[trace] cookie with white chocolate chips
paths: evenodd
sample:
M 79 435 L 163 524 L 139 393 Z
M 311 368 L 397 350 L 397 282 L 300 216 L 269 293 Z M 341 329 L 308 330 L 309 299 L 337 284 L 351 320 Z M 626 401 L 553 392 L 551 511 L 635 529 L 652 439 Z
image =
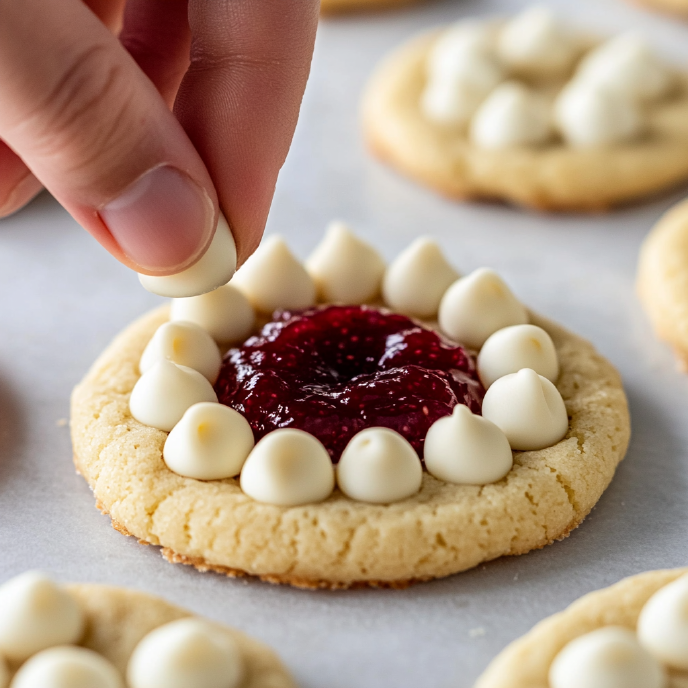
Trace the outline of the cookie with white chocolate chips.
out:
M 126 589 L 97 585 L 59 585 L 43 574 L 28 571 L 0 586 L 0 688 L 56 688 L 67 686 L 74 688 L 166 688 L 172 685 L 183 685 L 195 688 L 295 688 L 295 683 L 276 655 L 267 647 L 236 630 L 198 617 L 159 598 Z
M 438 32 L 417 38 L 390 55 L 371 77 L 362 101 L 363 130 L 371 150 L 398 170 L 448 196 L 464 199 L 498 199 L 545 210 L 600 211 L 674 186 L 688 178 L 688 75 L 664 62 L 639 35 L 626 34 L 601 42 L 581 33 L 543 7 L 533 7 L 505 22 L 481 19 L 463 21 Z
M 361 585 L 396 587 L 455 573 L 502 555 L 521 554 L 563 538 L 584 519 L 607 486 L 626 450 L 630 431 L 626 398 L 617 372 L 588 342 L 527 310 L 494 271 L 483 268 L 461 278 L 431 239 L 419 239 L 387 267 L 376 249 L 335 223 L 309 259 L 302 265 L 281 238 L 269 238 L 239 271 L 220 299 L 211 294 L 155 310 L 127 328 L 103 354 L 72 394 L 72 425 L 75 464 L 94 491 L 99 508 L 110 515 L 115 529 L 162 548 L 166 559 L 236 576 L 247 575 L 303 587 L 346 588 Z M 201 326 L 214 335 L 225 356 L 217 376 L 217 352 L 197 331 Z M 227 326 L 237 314 L 241 327 Z M 250 333 L 244 324 L 256 320 Z
M 602 686 L 625 688 L 685 688 L 688 684 L 688 620 L 684 611 L 688 605 L 688 568 L 648 572 L 628 578 L 608 588 L 586 595 L 562 612 L 542 621 L 527 634 L 507 647 L 492 663 L 476 683 L 475 688 L 595 688 Z

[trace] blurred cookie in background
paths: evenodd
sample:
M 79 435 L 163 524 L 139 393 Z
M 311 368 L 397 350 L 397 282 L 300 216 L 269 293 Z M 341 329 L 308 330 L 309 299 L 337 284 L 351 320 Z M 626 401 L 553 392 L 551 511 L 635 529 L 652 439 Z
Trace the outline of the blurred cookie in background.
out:
M 655 226 L 645 240 L 641 249 L 638 268 L 637 287 L 638 294 L 651 321 L 657 336 L 671 345 L 683 370 L 688 369 L 688 201 L 683 201 L 664 215 Z
M 484 18 L 468 19 L 410 41 L 389 56 L 370 78 L 362 103 L 363 128 L 369 147 L 376 155 L 400 171 L 450 197 L 461 199 L 500 199 L 519 205 L 554 211 L 599 211 L 667 189 L 688 179 L 688 75 L 667 62 L 641 36 L 631 33 L 603 39 L 580 30 L 545 8 L 536 5 L 507 20 Z

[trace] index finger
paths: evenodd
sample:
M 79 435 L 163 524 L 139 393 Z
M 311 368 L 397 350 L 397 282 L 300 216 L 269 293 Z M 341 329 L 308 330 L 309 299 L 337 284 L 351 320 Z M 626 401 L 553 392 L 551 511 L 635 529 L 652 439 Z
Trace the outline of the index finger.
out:
M 178 92 L 174 111 L 204 161 L 216 187 L 220 202 L 235 236 L 240 264 L 259 244 L 267 218 L 278 174 L 289 149 L 310 68 L 319 10 L 319 0 L 189 0 L 189 24 L 192 32 L 191 63 Z

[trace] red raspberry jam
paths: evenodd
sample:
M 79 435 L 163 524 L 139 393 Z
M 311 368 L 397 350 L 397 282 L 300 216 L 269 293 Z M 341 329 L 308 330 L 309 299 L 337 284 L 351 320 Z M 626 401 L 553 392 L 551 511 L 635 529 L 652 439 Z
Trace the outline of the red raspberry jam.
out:
M 379 426 L 391 428 L 406 438 L 422 458 L 424 440 L 429 427 L 439 418 L 450 414 L 455 404 L 466 404 L 474 413 L 480 413 L 484 390 L 478 378 L 474 361 L 469 353 L 405 316 L 366 306 L 324 306 L 298 312 L 282 311 L 255 336 L 227 352 L 215 387 L 219 401 L 239 411 L 252 427 L 256 440 L 278 428 L 293 427 L 309 432 L 323 442 L 335 463 L 352 437 L 365 428 Z

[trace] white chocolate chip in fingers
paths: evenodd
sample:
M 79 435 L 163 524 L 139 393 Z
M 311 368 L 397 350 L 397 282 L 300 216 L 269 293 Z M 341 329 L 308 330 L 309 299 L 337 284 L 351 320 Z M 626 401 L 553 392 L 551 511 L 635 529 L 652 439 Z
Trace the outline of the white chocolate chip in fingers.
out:
M 230 228 L 224 216 L 220 212 L 214 236 L 206 252 L 194 265 L 179 273 L 167 276 L 159 276 L 139 275 L 140 282 L 147 290 L 161 296 L 177 298 L 197 296 L 211 291 L 220 287 L 228 282 L 235 273 L 237 260 L 236 245 Z

